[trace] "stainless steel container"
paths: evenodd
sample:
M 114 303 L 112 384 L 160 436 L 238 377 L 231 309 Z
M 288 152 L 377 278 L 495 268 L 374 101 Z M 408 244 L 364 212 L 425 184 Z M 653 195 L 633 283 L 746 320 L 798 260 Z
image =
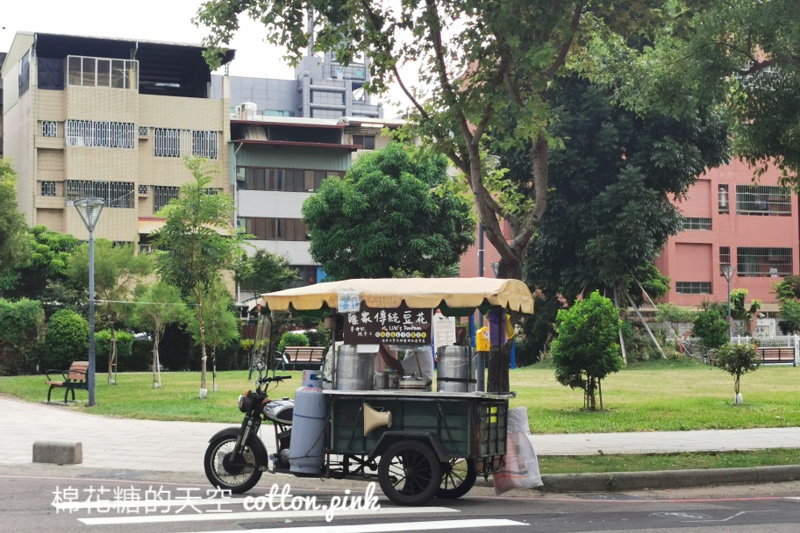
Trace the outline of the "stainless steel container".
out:
M 372 390 L 375 360 L 375 353 L 358 353 L 358 345 L 341 345 L 338 349 L 336 364 L 335 384 L 334 387 L 337 390 Z
M 476 390 L 475 383 L 475 366 L 472 360 L 472 352 L 470 346 L 457 346 L 453 345 L 440 347 L 437 351 L 437 391 L 446 392 L 470 392 Z
M 399 380 L 397 389 L 402 390 L 419 390 L 423 391 L 427 390 L 427 381 L 423 378 L 415 374 L 401 376 Z
M 392 372 L 375 372 L 373 380 L 373 388 L 376 390 L 382 390 L 397 389 L 397 383 L 396 374 Z

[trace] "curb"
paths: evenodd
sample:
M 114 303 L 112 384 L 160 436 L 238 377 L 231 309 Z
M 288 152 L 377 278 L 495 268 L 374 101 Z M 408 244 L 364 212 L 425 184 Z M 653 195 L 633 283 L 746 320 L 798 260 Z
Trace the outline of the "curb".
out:
M 652 489 L 665 489 L 693 487 L 724 484 L 743 484 L 783 482 L 800 480 L 800 465 L 790 465 L 786 466 L 776 466 L 745 468 L 697 469 L 681 470 L 630 472 L 614 472 L 599 474 L 563 474 L 542 476 L 543 486 L 540 490 L 547 492 L 601 492 Z

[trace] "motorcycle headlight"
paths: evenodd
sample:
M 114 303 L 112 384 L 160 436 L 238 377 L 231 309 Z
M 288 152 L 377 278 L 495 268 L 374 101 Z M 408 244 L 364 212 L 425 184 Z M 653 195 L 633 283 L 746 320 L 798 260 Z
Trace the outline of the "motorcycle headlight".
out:
M 243 393 L 239 398 L 238 402 L 238 406 L 241 412 L 246 413 L 252 410 L 254 406 L 253 405 L 255 395 L 252 391 L 248 390 Z

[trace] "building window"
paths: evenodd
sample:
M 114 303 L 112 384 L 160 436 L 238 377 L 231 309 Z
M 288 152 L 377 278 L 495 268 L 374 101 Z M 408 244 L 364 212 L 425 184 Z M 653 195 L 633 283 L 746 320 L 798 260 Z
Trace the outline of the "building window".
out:
M 317 190 L 327 176 L 344 176 L 345 171 L 335 171 L 292 169 L 241 167 L 237 167 L 237 176 L 240 188 L 248 190 L 296 192 L 313 192 Z
M 183 130 L 171 128 L 154 128 L 154 157 L 179 157 L 191 155 L 214 159 L 218 159 L 218 132 L 210 131 Z
M 153 213 L 155 214 L 168 204 L 172 198 L 177 198 L 179 194 L 179 187 L 169 186 L 153 186 Z
M 128 123 L 111 122 L 103 121 L 77 120 L 69 119 L 65 122 L 66 140 L 67 146 L 122 148 L 130 149 L 134 148 L 134 123 Z
M 243 217 L 239 219 L 238 227 L 243 227 L 247 234 L 253 235 L 258 240 L 273 240 L 302 241 L 307 240 L 307 231 L 301 219 Z
M 739 247 L 737 250 L 737 275 L 741 277 L 774 277 L 791 275 L 793 270 L 792 259 L 792 252 L 791 248 L 769 248 Z
M 684 217 L 683 222 L 684 222 L 683 229 L 686 230 L 712 230 L 712 225 L 711 218 Z
M 41 181 L 41 196 L 52 197 L 56 196 L 56 181 Z
M 375 150 L 375 139 L 376 139 L 374 135 L 353 135 L 353 144 L 361 146 L 365 150 Z
M 719 214 L 729 214 L 729 190 L 727 184 L 720 184 L 718 187 L 718 210 Z
M 711 282 L 676 282 L 676 292 L 682 294 L 711 294 Z
M 98 197 L 104 199 L 106 207 L 117 208 L 134 208 L 134 184 L 130 182 L 97 181 L 81 180 L 68 180 L 66 183 L 66 200 L 75 200 L 88 197 Z
M 42 121 L 42 129 L 41 131 L 42 137 L 57 137 L 57 123 L 54 121 Z
M 138 60 L 111 59 L 79 56 L 67 56 L 67 84 L 72 86 L 101 87 L 128 89 L 138 87 Z
M 791 215 L 791 197 L 789 189 L 776 186 L 736 185 L 736 200 L 737 214 L 742 215 L 764 215 L 787 216 Z
M 730 246 L 721 246 L 719 249 L 719 258 L 720 266 L 729 265 L 731 264 L 730 250 Z

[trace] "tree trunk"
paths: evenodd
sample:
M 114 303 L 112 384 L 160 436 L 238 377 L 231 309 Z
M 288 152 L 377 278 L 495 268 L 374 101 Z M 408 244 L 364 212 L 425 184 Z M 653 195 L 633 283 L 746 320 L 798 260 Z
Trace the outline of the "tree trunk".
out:
M 152 371 L 153 373 L 153 388 L 160 388 L 160 381 L 159 377 L 160 375 L 158 366 L 159 364 L 159 355 L 158 348 L 160 340 L 160 332 L 158 328 L 156 328 L 154 334 L 153 357 Z
M 109 320 L 111 333 L 110 340 L 110 350 L 108 362 L 108 375 L 107 380 L 109 385 L 113 385 L 115 382 L 113 376 L 113 371 L 116 360 L 117 355 L 116 342 L 116 336 L 115 331 L 114 324 L 113 320 Z
M 201 390 L 207 390 L 206 381 L 207 359 L 204 322 L 202 306 L 202 302 L 200 298 L 197 298 L 198 311 L 198 319 L 200 336 L 201 346 Z

